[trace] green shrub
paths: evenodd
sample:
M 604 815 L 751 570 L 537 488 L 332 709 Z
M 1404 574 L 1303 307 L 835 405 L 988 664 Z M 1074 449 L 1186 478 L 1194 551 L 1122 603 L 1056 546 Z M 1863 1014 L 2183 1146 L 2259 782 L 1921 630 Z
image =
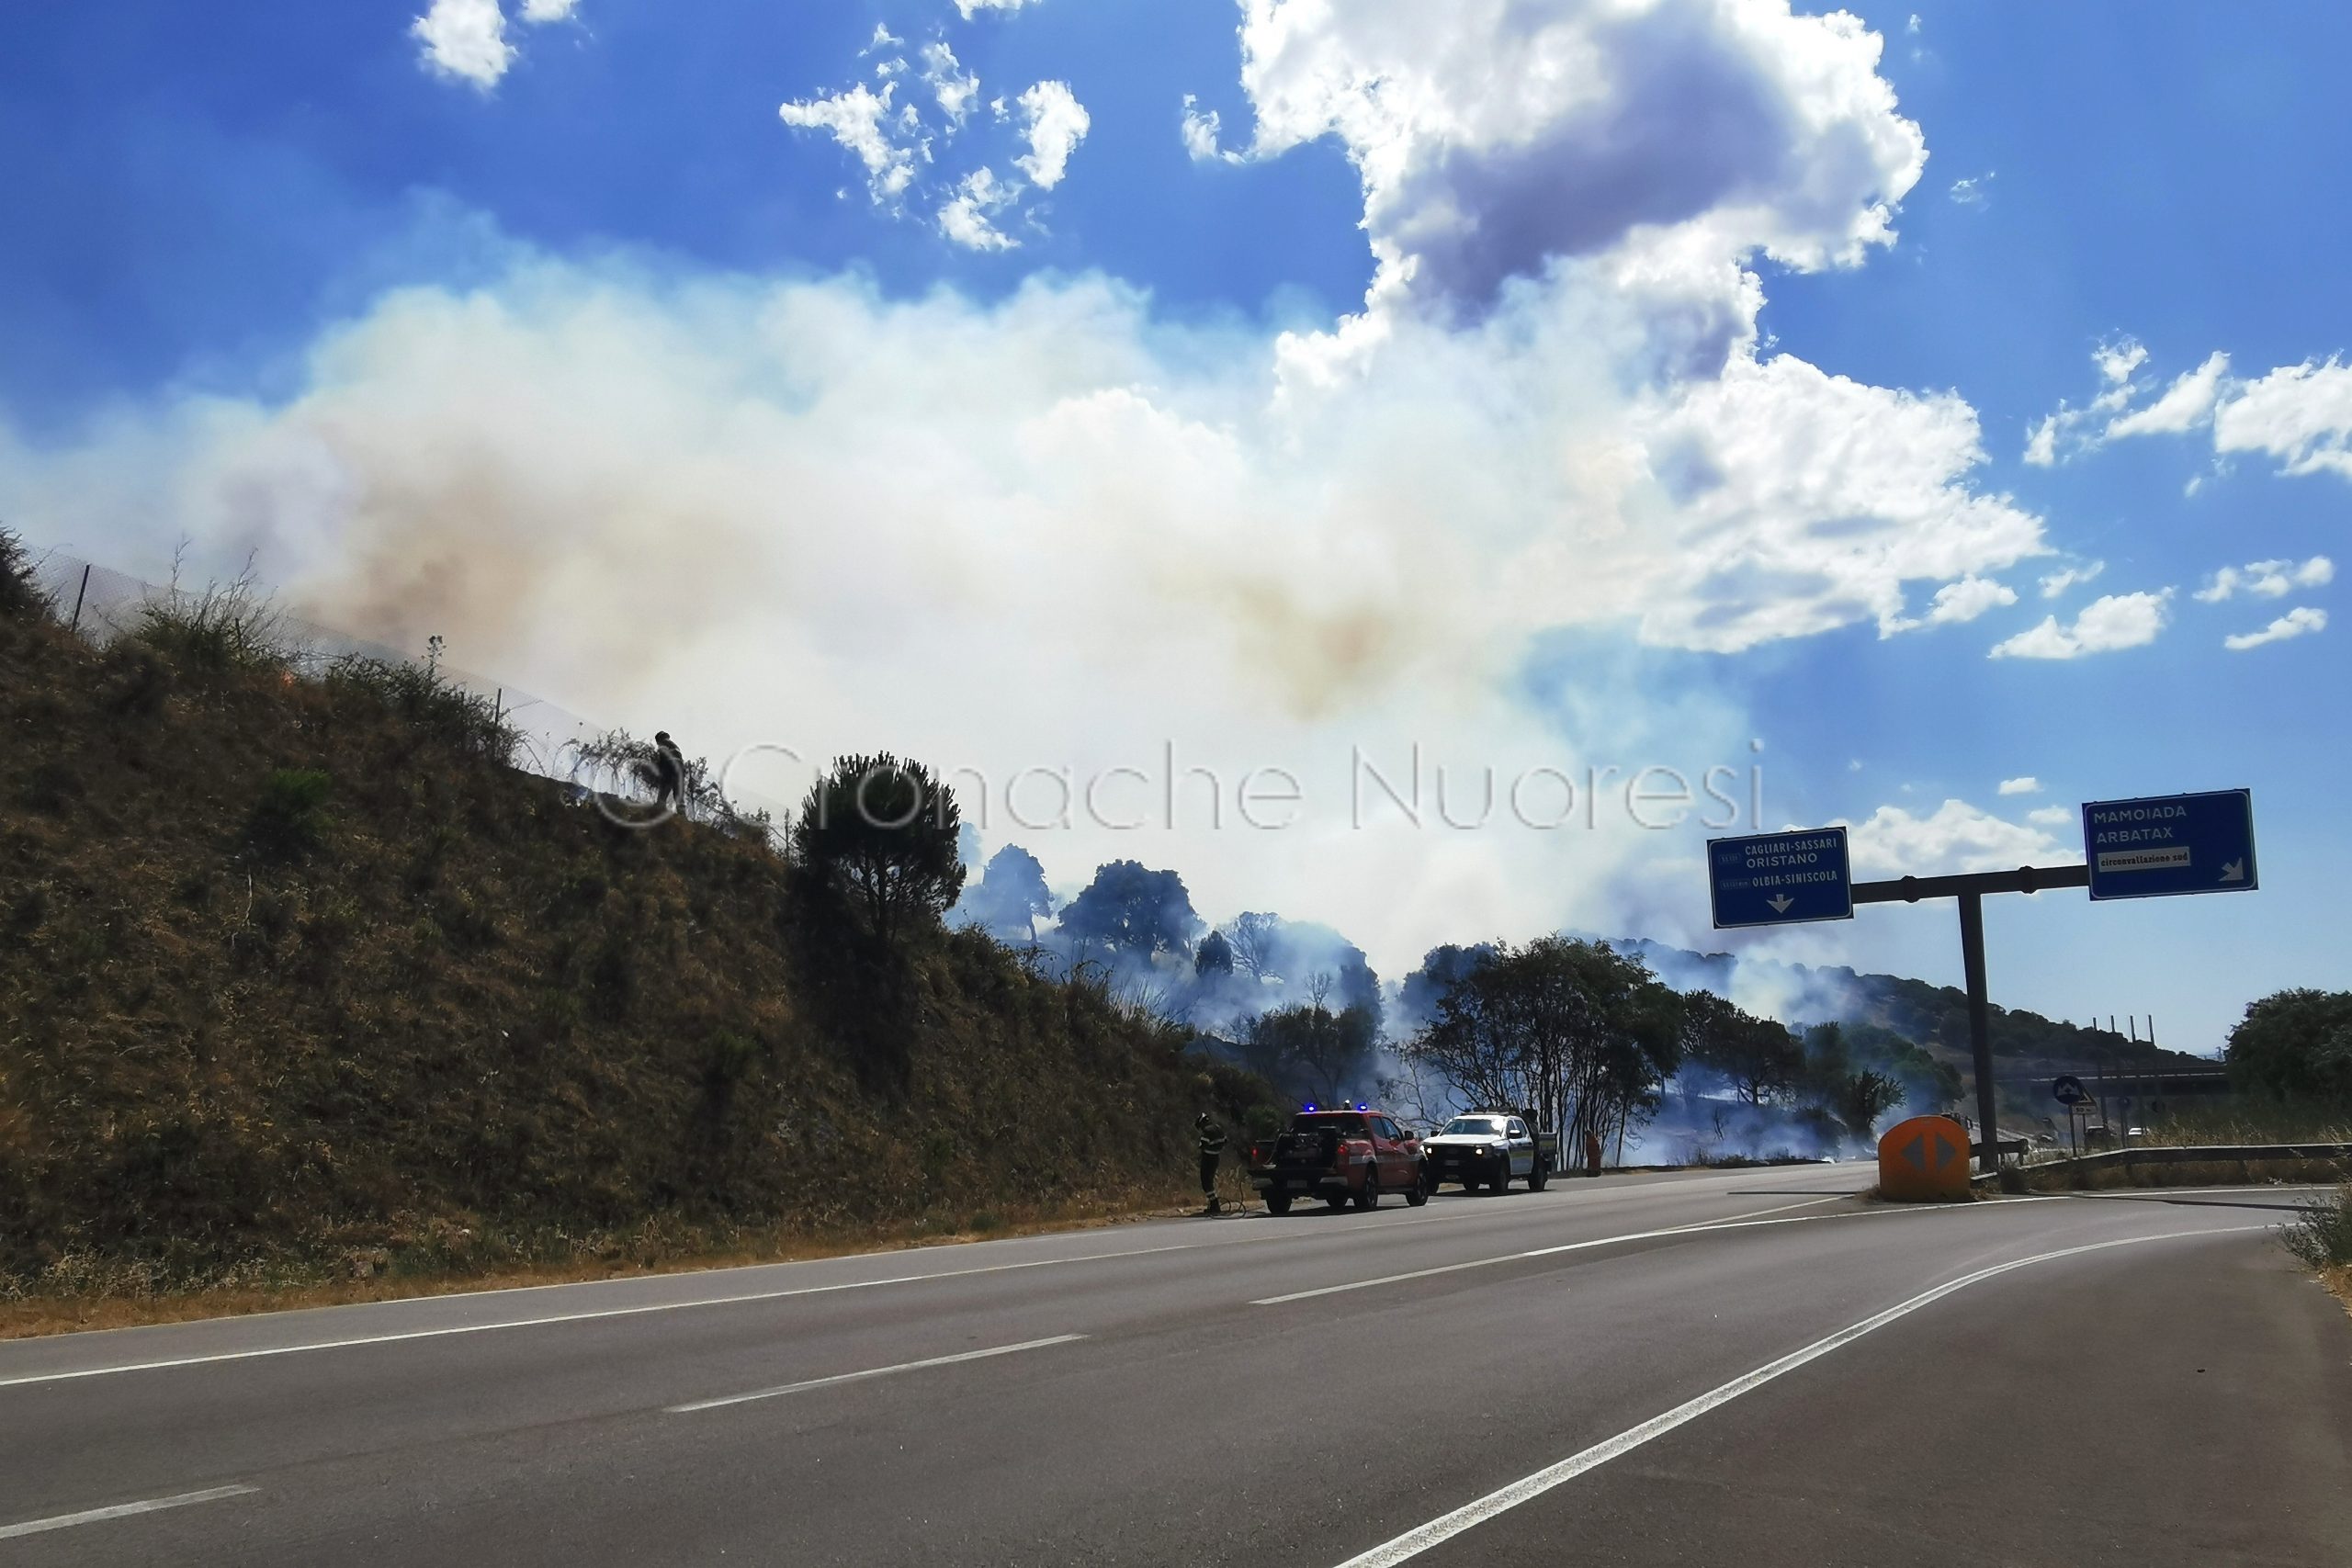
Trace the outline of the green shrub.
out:
M 2352 1182 L 2339 1188 L 2332 1197 L 2316 1200 L 2301 1207 L 2296 1220 L 2282 1232 L 2283 1244 L 2300 1259 L 2314 1269 L 2352 1265 Z
M 520 733 L 505 723 L 496 703 L 446 681 L 435 667 L 356 656 L 340 658 L 329 667 L 325 682 L 331 694 L 344 705 L 357 702 L 379 706 L 416 734 L 459 753 L 501 762 L 510 760 Z
M 278 616 L 247 572 L 226 585 L 214 583 L 197 593 L 175 591 L 142 606 L 133 635 L 136 640 L 185 668 L 217 673 L 284 668 L 286 659 L 277 638 Z
M 53 608 L 48 596 L 40 589 L 33 577 L 31 563 L 17 533 L 0 527 L 0 619 L 31 619 L 51 614 Z
M 263 852 L 290 859 L 309 852 L 319 845 L 328 822 L 327 801 L 333 785 L 330 776 L 322 771 L 308 769 L 278 769 L 267 775 L 246 827 L 248 840 Z

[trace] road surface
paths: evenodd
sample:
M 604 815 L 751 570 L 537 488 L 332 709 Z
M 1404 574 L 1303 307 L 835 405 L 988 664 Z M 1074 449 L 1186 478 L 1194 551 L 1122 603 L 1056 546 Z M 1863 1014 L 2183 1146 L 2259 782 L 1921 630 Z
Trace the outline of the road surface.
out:
M 0 1344 L 0 1562 L 231 1564 L 2312 1564 L 2352 1562 L 2352 1324 L 2268 1236 L 2291 1198 L 2270 1190 L 2008 1201 L 1936 1210 L 1863 1205 L 1866 1166 L 1562 1180 L 1543 1194 L 1443 1195 L 1425 1208 L 1180 1221 L 786 1265 L 340 1308 Z

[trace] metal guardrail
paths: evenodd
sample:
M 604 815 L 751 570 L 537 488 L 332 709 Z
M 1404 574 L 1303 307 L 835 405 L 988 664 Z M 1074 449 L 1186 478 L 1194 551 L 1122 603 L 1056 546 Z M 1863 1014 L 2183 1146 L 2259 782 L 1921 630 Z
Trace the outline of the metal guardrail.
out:
M 2111 1150 L 2030 1166 L 2007 1166 L 2003 1168 L 2035 1174 L 2073 1172 L 2111 1167 L 2128 1169 L 2138 1166 L 2272 1163 L 2285 1161 L 2352 1161 L 2352 1144 L 2342 1143 L 2199 1145 L 2144 1145 Z M 1984 1172 L 1972 1179 L 1980 1183 L 1997 1179 L 1996 1172 Z

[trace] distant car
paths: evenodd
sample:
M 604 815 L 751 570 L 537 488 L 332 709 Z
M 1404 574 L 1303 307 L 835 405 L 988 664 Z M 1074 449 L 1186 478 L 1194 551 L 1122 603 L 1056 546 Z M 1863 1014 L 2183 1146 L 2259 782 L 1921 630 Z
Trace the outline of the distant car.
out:
M 1421 1145 L 1430 1190 L 1445 1180 L 1459 1181 L 1466 1190 L 1476 1190 L 1482 1185 L 1493 1192 L 1504 1191 L 1513 1179 L 1525 1179 L 1531 1191 L 1543 1191 L 1556 1164 L 1557 1136 L 1536 1132 L 1525 1118 L 1504 1111 L 1478 1111 L 1457 1116 Z
M 1416 1206 L 1426 1202 L 1430 1190 L 1423 1178 L 1420 1140 L 1383 1111 L 1370 1108 L 1324 1111 L 1310 1107 L 1293 1117 L 1289 1129 L 1273 1139 L 1253 1142 L 1249 1148 L 1249 1179 L 1274 1214 L 1286 1214 L 1295 1198 L 1318 1197 L 1336 1209 L 1351 1203 L 1360 1210 L 1376 1207 L 1382 1193 L 1399 1193 Z

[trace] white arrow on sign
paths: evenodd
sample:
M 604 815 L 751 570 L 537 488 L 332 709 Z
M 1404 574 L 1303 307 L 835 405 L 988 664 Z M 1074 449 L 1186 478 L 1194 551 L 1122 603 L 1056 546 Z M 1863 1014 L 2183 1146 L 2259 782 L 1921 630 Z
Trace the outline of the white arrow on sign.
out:
M 2241 859 L 2224 863 L 2220 879 L 2222 883 L 2242 882 L 2245 880 L 2245 861 Z
M 1777 913 L 1783 914 L 1792 907 L 1793 900 L 1790 896 L 1782 895 L 1767 900 L 1768 906 Z

